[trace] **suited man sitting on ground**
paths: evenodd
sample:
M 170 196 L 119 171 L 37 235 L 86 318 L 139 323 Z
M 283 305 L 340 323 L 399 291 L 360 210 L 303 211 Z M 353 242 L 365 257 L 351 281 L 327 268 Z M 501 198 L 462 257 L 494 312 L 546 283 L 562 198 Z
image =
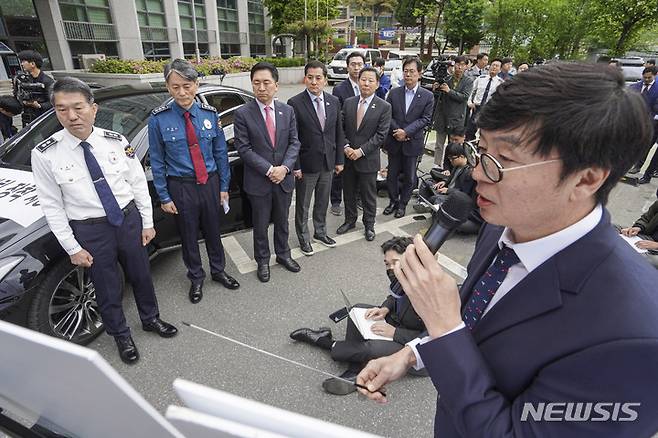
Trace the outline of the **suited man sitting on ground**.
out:
M 291 332 L 290 337 L 294 340 L 307 343 L 329 351 L 334 360 L 348 363 L 349 367 L 340 377 L 353 381 L 368 360 L 388 355 L 398 351 L 404 347 L 405 343 L 410 341 L 419 335 L 425 329 L 422 322 L 406 297 L 397 298 L 390 294 L 379 307 L 361 304 L 355 307 L 370 308 L 365 314 L 365 318 L 380 321 L 372 325 L 372 330 L 374 334 L 392 338 L 394 340 L 364 340 L 351 318 L 347 318 L 346 337 L 344 341 L 334 340 L 330 329 L 325 327 L 318 330 L 313 330 L 309 328 L 301 328 Z M 412 239 L 408 237 L 395 237 L 384 242 L 381 246 L 383 252 L 387 275 L 390 280 L 394 279 L 393 266 L 397 263 L 407 247 L 412 243 Z M 330 378 L 323 382 L 323 387 L 327 392 L 338 395 L 345 395 L 355 391 L 355 387 L 337 379 Z
M 649 251 L 644 254 L 646 258 L 654 267 L 658 268 L 658 200 L 649 207 L 648 211 L 641 216 L 631 227 L 620 229 L 621 234 L 630 237 L 638 236 L 642 239 L 634 244 L 639 248 Z M 658 195 L 658 190 L 656 194 Z

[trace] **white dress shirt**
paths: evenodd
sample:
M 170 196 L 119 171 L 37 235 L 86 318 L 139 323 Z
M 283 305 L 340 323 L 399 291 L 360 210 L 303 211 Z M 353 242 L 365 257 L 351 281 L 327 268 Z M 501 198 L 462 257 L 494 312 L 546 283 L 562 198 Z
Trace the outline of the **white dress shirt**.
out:
M 412 89 L 408 89 L 405 84 L 405 114 L 407 113 L 412 102 L 417 92 L 419 86 L 418 82 L 415 87 Z
M 82 249 L 73 234 L 69 221 L 105 217 L 106 213 L 90 176 L 85 160 L 81 141 L 64 129 L 51 136 L 56 142 L 41 152 L 37 147 L 32 150 L 31 161 L 33 174 L 41 206 L 51 230 L 67 253 L 73 255 Z M 145 175 L 138 158 L 127 156 L 128 141 L 122 136 L 120 140 L 104 136 L 104 129 L 95 127 L 86 141 L 91 145 L 90 149 L 101 168 L 105 178 L 120 207 L 124 208 L 134 200 L 142 218 L 143 228 L 153 228 L 152 206 Z
M 492 79 L 488 73 L 487 75 L 483 75 L 476 78 L 473 84 L 473 90 L 469 99 L 469 103 L 479 106 L 486 103 L 481 101 L 483 97 L 490 78 L 491 80 L 491 85 L 487 97 L 487 102 L 488 102 L 496 90 L 498 86 L 504 82 L 504 80 L 498 76 L 494 76 Z
M 267 106 L 271 108 L 271 115 L 273 122 L 274 127 L 276 127 L 276 112 L 274 103 L 273 99 L 268 106 L 267 104 Z M 261 114 L 263 117 L 264 122 L 266 122 L 266 113 L 265 108 L 266 106 L 258 100 L 256 98 L 256 101 L 259 107 Z
M 324 93 L 320 91 L 320 95 L 316 96 L 316 95 L 312 93 L 307 89 L 308 90 L 306 90 L 310 98 L 317 117 L 320 118 L 320 116 L 318 113 L 318 106 L 316 103 L 316 99 L 320 98 L 320 104 L 323 105 L 325 111 L 324 112 L 324 116 L 326 121 L 326 103 L 324 97 Z
M 359 85 L 355 82 L 349 77 L 348 78 L 355 96 L 360 96 L 360 90 Z
M 521 243 L 515 243 L 512 239 L 510 230 L 506 227 L 498 242 L 499 249 L 506 246 L 514 250 L 520 262 L 510 268 L 504 280 L 499 287 L 484 311 L 482 318 L 515 286 L 523 280 L 526 276 L 553 256 L 578 240 L 594 229 L 601 219 L 603 214 L 603 209 L 601 205 L 597 205 L 589 214 L 577 222 L 553 234 L 532 241 Z M 423 344 L 432 340 L 430 336 L 422 338 L 417 338 L 406 344 L 412 348 L 416 359 L 415 369 L 422 369 L 424 365 L 417 349 L 417 344 Z M 456 327 L 443 335 L 447 335 L 466 327 L 463 322 Z

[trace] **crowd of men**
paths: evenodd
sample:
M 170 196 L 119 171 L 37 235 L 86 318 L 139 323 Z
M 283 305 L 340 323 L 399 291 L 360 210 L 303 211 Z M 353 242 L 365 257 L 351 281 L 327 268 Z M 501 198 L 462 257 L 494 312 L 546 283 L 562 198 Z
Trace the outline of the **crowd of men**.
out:
M 655 432 L 658 390 L 653 383 L 658 352 L 658 298 L 648 293 L 658 281 L 658 273 L 615 234 L 605 207 L 611 188 L 645 152 L 653 134 L 645 97 L 656 89 L 646 78 L 640 91 L 626 88 L 620 71 L 581 63 L 557 63 L 520 72 L 513 81 L 512 60 L 486 60 L 484 53 L 468 71 L 465 58 L 454 58 L 449 80 L 436 82 L 429 91 L 419 85 L 423 65 L 416 56 L 403 60 L 404 85 L 390 90 L 384 99 L 377 96 L 381 74 L 356 51 L 347 57 L 349 78 L 327 94 L 325 65 L 312 60 L 304 68 L 305 89 L 285 103 L 276 100 L 279 71 L 271 64 L 259 61 L 250 72 L 255 99 L 239 108 L 234 117 L 235 146 L 244 164 L 243 188 L 253 207 L 253 243 L 259 281 L 270 281 L 268 225 L 273 222 L 275 261 L 294 273 L 302 269 L 290 254 L 288 220 L 292 196 L 296 190 L 295 229 L 303 254 L 313 255 L 312 241 L 331 247 L 336 245 L 326 227 L 327 204 L 341 194 L 345 205 L 344 222 L 335 232 L 342 235 L 355 228 L 361 202 L 365 241 L 375 240 L 376 180 L 381 167 L 380 149 L 387 151 L 389 203 L 383 213 L 403 217 L 415 183 L 416 164 L 423 151 L 425 129 L 432 123 L 437 132 L 435 163 L 451 175 L 455 185 L 436 189 L 445 195 L 458 184 L 471 154 L 476 161 L 467 175 L 478 185 L 474 193 L 484 224 L 462 288 L 440 267 L 420 236 L 382 246 L 390 279 L 399 281 L 407 295 L 391 298 L 367 316 L 375 319 L 396 318 L 378 329 L 394 338 L 399 329 L 413 329 L 413 336 L 399 337 L 396 348 L 365 356 L 354 329 L 345 342 L 334 340 L 330 332 L 302 329 L 290 337 L 330 350 L 334 358 L 352 363 L 342 380 L 325 383 L 331 393 L 345 393 L 345 379 L 359 382 L 361 393 L 377 401 L 386 401 L 382 386 L 404 375 L 410 367 L 425 369 L 442 396 L 438 399 L 435 428 L 444 436 L 477 436 L 548 431 L 556 436 L 637 436 Z M 42 208 L 52 231 L 74 264 L 89 268 L 107 333 L 115 338 L 122 361 L 133 364 L 140 358 L 123 314 L 118 263 L 132 284 L 143 329 L 169 338 L 178 330 L 160 317 L 145 247 L 155 235 L 150 200 L 143 169 L 123 135 L 94 127 L 97 108 L 88 85 L 69 77 L 53 84 L 50 101 L 63 128 L 32 150 L 32 165 Z M 198 74 L 189 62 L 177 59 L 166 66 L 163 76 L 173 101 L 154 110 L 148 124 L 153 181 L 164 212 L 175 215 L 183 244 L 182 256 L 190 282 L 189 299 L 193 304 L 202 300 L 205 275 L 198 246 L 199 225 L 205 239 L 212 279 L 229 289 L 240 288 L 237 280 L 225 272 L 225 256 L 219 231 L 220 206 L 228 201 L 229 168 L 226 141 L 215 107 L 197 102 Z M 525 403 L 552 401 L 634 401 L 637 422 L 610 424 L 523 423 L 519 415 Z M 450 143 L 445 154 L 441 139 L 468 131 L 469 121 L 481 130 L 479 146 L 472 154 Z M 644 217 L 623 233 L 654 232 L 654 217 Z M 403 323 L 400 311 L 405 304 L 418 324 Z M 314 196 L 312 240 L 308 224 L 310 198 Z

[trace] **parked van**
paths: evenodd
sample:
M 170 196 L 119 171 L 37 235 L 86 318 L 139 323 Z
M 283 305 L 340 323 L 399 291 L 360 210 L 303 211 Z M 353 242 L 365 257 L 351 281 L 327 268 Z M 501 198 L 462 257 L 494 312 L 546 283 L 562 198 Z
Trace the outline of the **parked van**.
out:
M 373 65 L 373 61 L 377 58 L 382 56 L 380 50 L 368 48 L 345 48 L 337 52 L 328 66 L 328 80 L 329 84 L 340 82 L 348 77 L 346 60 L 349 54 L 355 52 L 359 52 L 364 56 L 366 65 Z

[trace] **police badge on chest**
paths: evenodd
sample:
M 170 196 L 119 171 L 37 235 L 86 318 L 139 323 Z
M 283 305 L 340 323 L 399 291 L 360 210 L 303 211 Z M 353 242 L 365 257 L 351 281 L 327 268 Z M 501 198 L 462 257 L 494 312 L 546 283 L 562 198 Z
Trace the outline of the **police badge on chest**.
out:
M 111 164 L 115 164 L 117 163 L 119 158 L 117 153 L 114 151 L 110 151 L 108 155 L 108 159 Z

